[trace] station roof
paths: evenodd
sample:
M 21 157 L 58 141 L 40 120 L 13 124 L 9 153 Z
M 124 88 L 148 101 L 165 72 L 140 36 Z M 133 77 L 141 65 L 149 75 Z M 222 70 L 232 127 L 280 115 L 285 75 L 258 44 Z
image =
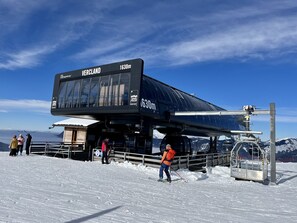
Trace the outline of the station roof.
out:
M 64 119 L 66 120 L 59 121 L 53 124 L 53 127 L 57 126 L 61 126 L 65 127 L 65 126 L 82 127 L 87 127 L 94 124 L 100 122 L 97 120 L 84 119 L 76 118 L 70 118 L 68 119 Z

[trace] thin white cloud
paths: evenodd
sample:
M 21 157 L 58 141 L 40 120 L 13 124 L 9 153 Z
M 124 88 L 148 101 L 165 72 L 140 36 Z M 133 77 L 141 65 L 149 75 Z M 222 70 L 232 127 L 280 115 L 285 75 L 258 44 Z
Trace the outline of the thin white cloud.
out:
M 36 66 L 40 64 L 46 56 L 59 51 L 67 50 L 70 45 L 72 54 L 64 58 L 79 61 L 91 61 L 92 63 L 116 61 L 118 59 L 127 59 L 141 57 L 152 66 L 157 65 L 188 64 L 213 60 L 236 59 L 244 60 L 252 58 L 259 60 L 282 57 L 284 55 L 295 54 L 297 46 L 297 16 L 290 10 L 297 7 L 297 2 L 285 0 L 280 5 L 278 1 L 253 1 L 241 4 L 208 3 L 201 1 L 174 2 L 170 4 L 166 2 L 159 2 L 152 4 L 142 1 L 135 3 L 126 2 L 122 3 L 114 0 L 85 2 L 75 1 L 70 5 L 67 1 L 37 1 L 29 0 L 25 2 L 14 0 L 3 0 L 0 4 L 0 27 L 10 31 L 0 33 L 0 43 L 5 47 L 0 54 L 0 69 L 16 69 Z M 8 34 L 18 36 L 20 27 L 31 23 L 32 16 L 39 13 L 46 8 L 45 18 L 56 18 L 46 20 L 46 25 L 39 27 L 39 31 L 34 40 L 22 38 L 22 43 L 26 44 L 26 49 L 20 48 L 19 44 L 14 44 L 15 50 L 4 45 Z M 72 53 L 74 48 L 77 53 Z
M 297 123 L 297 116 L 288 116 L 276 115 L 276 122 L 279 123 Z M 252 121 L 259 122 L 270 122 L 270 118 L 267 116 L 268 117 L 254 116 L 252 119 Z
M 243 24 L 239 24 L 228 29 L 222 30 L 218 30 L 211 34 L 200 36 L 192 40 L 175 43 L 168 49 L 168 55 L 171 59 L 180 64 L 184 64 L 198 62 L 202 62 L 206 61 L 239 58 L 255 58 L 260 59 L 278 56 L 279 52 L 290 51 L 291 53 L 292 47 L 297 46 L 297 16 L 290 16 L 292 17 L 268 19 L 267 21 L 258 22 L 260 21 Z
M 7 60 L 3 62 L 0 62 L 0 68 L 4 69 L 13 70 L 20 68 L 28 68 L 33 67 L 39 64 L 44 56 L 54 51 L 56 47 L 53 45 L 49 46 L 38 46 L 30 49 L 22 50 L 18 52 L 11 53 L 7 56 Z
M 27 23 L 30 24 L 32 19 L 32 15 L 38 13 L 46 7 L 45 14 L 57 18 L 54 20 L 49 20 L 47 24 L 44 26 L 39 27 L 38 34 L 31 37 L 25 36 L 21 39 L 23 44 L 13 44 L 14 49 L 8 44 L 4 44 L 0 53 L 0 69 L 8 69 L 13 70 L 21 68 L 28 68 L 36 66 L 43 62 L 44 57 L 59 50 L 63 50 L 68 45 L 80 39 L 84 36 L 89 34 L 90 30 L 94 27 L 95 23 L 98 22 L 101 17 L 103 8 L 107 8 L 113 2 L 109 1 L 99 4 L 92 2 L 91 6 L 80 2 L 74 2 L 72 6 L 84 11 L 84 8 L 88 8 L 88 13 L 77 13 L 77 10 L 65 10 L 67 3 L 55 1 L 51 2 L 45 1 L 36 1 L 29 1 L 22 3 L 23 2 L 12 0 L 14 1 L 4 1 L 0 2 L 1 9 L 7 13 L 3 15 L 0 15 L 0 28 L 7 31 L 0 34 L 0 44 L 5 43 L 7 38 L 10 38 L 8 34 L 8 29 L 11 35 L 15 36 L 15 42 L 17 42 L 17 37 L 22 35 L 22 26 Z M 26 44 L 26 49 L 21 47 Z
M 13 112 L 26 111 L 30 112 L 45 113 L 49 113 L 50 111 L 50 106 L 51 102 L 47 101 L 39 100 L 30 100 L 26 99 L 20 100 L 0 99 L 0 111 Z
M 297 123 L 297 108 L 286 108 L 282 107 L 278 108 L 276 106 L 276 122 L 279 123 Z M 268 115 L 266 116 L 252 116 L 252 121 L 261 122 L 269 122 L 270 120 L 270 116 Z
M 199 10 L 205 6 L 203 3 L 199 3 L 193 1 L 184 4 L 174 3 L 170 5 L 159 3 L 155 6 L 147 7 L 141 11 L 141 17 L 135 12 L 120 18 L 115 16 L 113 23 L 107 25 L 104 30 L 100 29 L 101 33 L 96 41 L 90 41 L 90 44 L 83 50 L 72 57 L 76 59 L 90 60 L 94 63 L 115 61 L 122 58 L 124 59 L 141 57 L 147 62 L 157 65 L 188 64 L 213 60 L 236 59 L 245 60 L 251 58 L 261 60 L 280 57 L 286 54 L 293 54 L 297 52 L 293 48 L 297 46 L 297 16 L 288 11 L 293 8 L 297 7 L 297 3 L 290 1 L 284 1 L 280 5 L 278 1 L 262 2 L 251 2 L 250 4 L 241 6 L 224 5 L 221 7 L 216 5 L 207 13 L 202 11 L 194 14 L 195 8 Z M 188 14 L 180 16 L 182 11 L 187 11 Z M 162 11 L 162 14 L 154 14 L 156 10 Z M 107 35 L 107 38 L 101 38 Z
M 297 123 L 297 116 L 293 117 L 295 116 L 276 116 L 276 120 L 277 122 L 286 123 Z
M 16 0 L 1 0 L 0 3 L 0 25 L 2 32 L 0 33 L 0 37 L 5 36 L 10 33 L 14 31 L 25 23 L 26 23 L 28 17 L 37 10 L 49 4 L 49 1 L 43 0 L 37 0 L 39 1 L 31 0 L 22 1 Z

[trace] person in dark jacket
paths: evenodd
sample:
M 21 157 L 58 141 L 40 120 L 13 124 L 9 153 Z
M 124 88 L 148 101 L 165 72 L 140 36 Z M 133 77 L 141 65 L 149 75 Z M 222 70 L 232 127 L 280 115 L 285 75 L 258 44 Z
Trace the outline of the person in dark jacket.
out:
M 31 137 L 30 133 L 28 133 L 27 136 L 25 150 L 26 148 L 26 155 L 29 155 L 29 149 L 31 144 L 32 136 Z

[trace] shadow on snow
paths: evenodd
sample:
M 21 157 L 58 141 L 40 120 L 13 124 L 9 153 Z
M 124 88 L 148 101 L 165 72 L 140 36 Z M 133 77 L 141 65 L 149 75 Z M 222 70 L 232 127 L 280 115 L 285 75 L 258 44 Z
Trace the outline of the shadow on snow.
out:
M 69 221 L 65 222 L 66 223 L 79 223 L 87 221 L 92 219 L 95 218 L 99 217 L 108 213 L 116 210 L 122 207 L 123 206 L 118 206 L 116 207 L 102 211 L 99 212 L 88 216 L 83 217 Z
M 286 171 L 283 173 L 279 174 L 279 179 L 277 180 L 277 184 L 282 184 L 286 182 L 287 181 L 289 181 L 295 178 L 297 178 L 297 172 L 291 171 Z M 295 175 L 291 175 L 287 173 L 295 173 Z

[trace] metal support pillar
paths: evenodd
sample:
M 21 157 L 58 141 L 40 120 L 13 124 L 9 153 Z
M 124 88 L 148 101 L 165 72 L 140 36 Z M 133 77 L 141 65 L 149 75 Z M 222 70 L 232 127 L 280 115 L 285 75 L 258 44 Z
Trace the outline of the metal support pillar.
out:
M 210 137 L 209 141 L 209 145 L 210 149 L 209 147 L 209 153 L 214 153 L 212 152 L 213 150 L 213 139 L 214 138 Z
M 270 106 L 270 165 L 271 169 L 270 170 L 271 180 L 270 180 L 272 184 L 276 184 L 276 144 L 275 146 L 276 137 L 275 118 L 275 103 L 271 103 Z
M 210 143 L 209 141 L 210 148 L 209 152 L 212 153 L 217 153 L 217 137 L 210 137 Z
M 214 137 L 213 142 L 213 153 L 217 153 L 217 137 Z

